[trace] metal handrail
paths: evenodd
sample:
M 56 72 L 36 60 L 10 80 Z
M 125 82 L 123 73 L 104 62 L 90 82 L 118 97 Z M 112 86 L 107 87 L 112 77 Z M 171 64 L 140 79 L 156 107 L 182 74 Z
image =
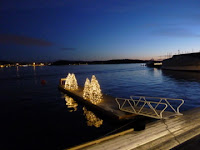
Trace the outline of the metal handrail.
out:
M 140 96 L 130 96 L 131 99 L 133 99 L 133 97 L 141 97 L 139 98 L 144 97 L 145 99 L 145 100 L 149 98 L 154 99 L 159 99 L 160 100 L 155 108 L 157 108 L 157 107 L 161 101 L 162 103 L 163 99 L 167 104 L 175 113 L 180 114 L 179 108 L 184 104 L 184 100 L 182 99 L 167 98 L 159 97 L 154 97 Z M 168 100 L 173 101 L 181 101 L 181 102 L 176 108 L 171 105 Z
M 128 102 L 129 106 L 132 108 L 133 112 L 132 111 L 128 111 L 129 113 L 130 112 L 140 115 L 145 115 L 151 117 L 158 118 L 162 118 L 163 115 L 162 114 L 165 110 L 167 108 L 167 104 L 163 103 L 160 103 L 160 105 L 164 105 L 164 107 L 160 112 L 160 113 L 156 111 L 152 105 L 152 103 L 157 104 L 156 102 L 150 101 L 146 101 L 140 100 L 141 103 L 142 101 L 143 105 L 140 107 L 136 106 L 132 105 L 133 104 L 129 101 L 132 101 L 133 103 L 138 102 L 138 100 L 127 99 L 121 98 L 116 98 L 116 102 L 118 103 L 119 109 L 123 111 L 127 111 L 126 109 L 124 109 L 124 105 Z M 151 116 L 146 114 L 142 112 L 143 109 L 146 104 L 148 105 L 150 109 L 152 109 L 154 113 L 157 116 L 155 117 L 156 116 Z M 122 106 L 119 102 L 119 100 L 123 100 L 124 102 L 123 101 Z M 139 108 L 137 112 L 136 107 L 138 107 Z
M 181 115 L 181 112 L 180 114 L 179 109 L 184 102 L 185 101 L 181 99 L 163 98 L 155 97 L 137 96 L 130 96 L 131 99 L 121 98 L 117 98 L 115 99 L 117 103 L 120 110 L 129 112 L 134 113 L 140 115 L 142 115 L 159 119 L 162 119 L 163 117 L 163 113 L 169 106 L 175 113 L 175 115 Z M 175 108 L 167 101 L 169 100 L 176 100 L 181 101 L 181 105 L 180 103 L 177 108 Z M 154 112 L 154 115 L 145 114 L 143 111 L 146 105 L 147 106 Z M 159 99 L 159 102 L 151 101 L 146 100 L 149 98 L 154 99 Z M 124 108 L 126 104 L 127 107 L 127 103 L 129 108 L 130 106 L 131 110 L 131 111 L 128 110 Z M 159 110 L 159 113 L 158 110 L 159 109 L 157 109 L 159 105 L 162 105 L 162 109 Z M 120 100 L 124 101 L 121 103 L 118 101 Z M 135 99 L 135 97 L 138 97 L 138 99 Z M 139 107 L 139 104 L 143 104 L 141 105 Z M 153 104 L 156 104 L 154 107 Z

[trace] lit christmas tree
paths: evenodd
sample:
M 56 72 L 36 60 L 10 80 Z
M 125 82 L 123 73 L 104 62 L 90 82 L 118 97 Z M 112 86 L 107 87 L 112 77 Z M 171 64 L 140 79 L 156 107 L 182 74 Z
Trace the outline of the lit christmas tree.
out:
M 66 89 L 73 90 L 77 90 L 78 88 L 78 86 L 76 78 L 74 74 L 70 74 L 70 72 L 66 78 L 65 83 L 64 89 L 65 88 Z
M 76 79 L 75 74 L 71 74 L 71 78 L 70 87 L 71 90 L 77 90 L 78 88 L 77 80 Z
M 100 86 L 95 76 L 93 75 L 91 80 L 91 84 L 88 78 L 86 80 L 83 93 L 83 98 L 89 100 L 91 103 L 96 104 L 100 103 L 102 100 L 102 95 L 101 91 Z
M 94 104 L 96 104 L 100 103 L 102 99 L 102 95 L 101 91 L 100 86 L 95 76 L 93 74 L 91 81 L 91 97 L 90 101 Z
M 88 99 L 89 101 L 90 97 L 90 80 L 87 78 L 85 82 L 83 93 L 83 97 L 84 99 Z
M 67 78 L 66 76 L 65 84 L 64 88 L 66 89 L 70 89 L 70 88 L 71 74 L 69 72 Z

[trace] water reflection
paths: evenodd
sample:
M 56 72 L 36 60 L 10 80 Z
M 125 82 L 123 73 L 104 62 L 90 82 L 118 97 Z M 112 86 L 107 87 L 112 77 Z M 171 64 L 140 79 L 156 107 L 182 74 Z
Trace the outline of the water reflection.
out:
M 162 70 L 162 74 L 165 76 L 167 76 L 174 79 L 178 80 L 187 81 L 196 81 L 200 82 L 200 73 L 198 72 L 194 72 L 180 71 L 164 70 Z
M 93 112 L 89 111 L 84 107 L 83 108 L 84 113 L 86 120 L 87 118 L 87 125 L 90 126 L 95 126 L 97 128 L 101 126 L 103 124 L 103 120 L 97 117 Z
M 74 99 L 66 95 L 65 96 L 66 105 L 67 107 L 69 112 L 77 111 L 78 103 L 77 105 L 76 101 L 72 100 Z
M 16 66 L 16 76 L 19 77 L 20 77 L 19 72 L 19 68 L 20 67 Z
M 33 65 L 33 70 L 35 74 L 36 68 L 37 67 Z
M 97 117 L 93 112 L 86 109 L 86 107 L 83 107 L 83 112 L 85 117 L 87 121 L 87 125 L 90 126 L 96 126 L 94 127 L 98 128 L 103 124 L 103 120 Z M 66 106 L 67 106 L 69 112 L 73 112 L 77 111 L 78 105 L 78 104 L 74 99 L 70 97 L 65 94 L 64 97 L 66 102 Z

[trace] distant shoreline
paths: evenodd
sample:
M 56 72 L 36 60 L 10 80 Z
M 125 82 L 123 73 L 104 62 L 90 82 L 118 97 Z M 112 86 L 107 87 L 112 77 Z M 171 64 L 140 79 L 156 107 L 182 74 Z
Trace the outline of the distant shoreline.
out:
M 98 61 L 73 61 L 61 60 L 53 62 L 52 65 L 83 65 L 98 64 L 123 64 L 138 63 L 145 63 L 148 61 L 144 60 L 140 60 L 124 59 L 117 59 L 115 60 Z
M 33 63 L 35 64 L 39 64 L 44 63 L 45 65 L 49 64 L 48 65 L 60 66 L 58 65 L 83 65 L 100 64 L 122 64 L 139 63 L 144 63 L 148 62 L 148 60 L 144 60 L 130 59 L 114 59 L 114 60 L 98 61 L 76 61 L 64 60 L 60 60 L 53 62 L 41 62 L 43 61 L 38 62 L 34 63 L 36 62 L 23 62 L 1 61 L 0 59 L 0 65 L 10 65 L 14 66 L 21 65 L 32 65 Z

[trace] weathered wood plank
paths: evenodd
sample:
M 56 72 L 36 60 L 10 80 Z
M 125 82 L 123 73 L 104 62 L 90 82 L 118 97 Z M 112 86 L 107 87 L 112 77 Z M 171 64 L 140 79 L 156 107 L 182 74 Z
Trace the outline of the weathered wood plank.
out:
M 146 129 L 142 131 L 134 131 L 125 135 L 114 138 L 110 140 L 105 141 L 101 143 L 97 144 L 88 147 L 82 148 L 88 150 L 110 149 L 108 150 L 123 149 L 129 150 L 133 149 L 137 150 L 156 149 L 160 149 L 164 150 L 166 149 L 170 149 L 194 137 L 195 136 L 200 134 L 200 108 L 195 108 L 195 109 L 187 111 L 183 113 L 185 115 L 181 116 L 178 116 L 164 120 L 160 120 L 150 123 L 146 125 Z
M 113 97 L 103 94 L 103 98 L 102 102 L 96 105 L 95 105 L 88 101 L 84 99 L 83 100 L 82 94 L 83 96 L 83 87 L 79 86 L 78 90 L 73 90 L 75 91 L 69 90 L 64 89 L 64 85 L 59 85 L 59 87 L 58 87 L 62 92 L 67 94 L 76 100 L 89 106 L 93 108 L 97 111 L 101 111 L 104 114 L 119 120 L 126 119 L 132 119 L 137 116 L 136 114 L 120 111 L 114 97 Z

